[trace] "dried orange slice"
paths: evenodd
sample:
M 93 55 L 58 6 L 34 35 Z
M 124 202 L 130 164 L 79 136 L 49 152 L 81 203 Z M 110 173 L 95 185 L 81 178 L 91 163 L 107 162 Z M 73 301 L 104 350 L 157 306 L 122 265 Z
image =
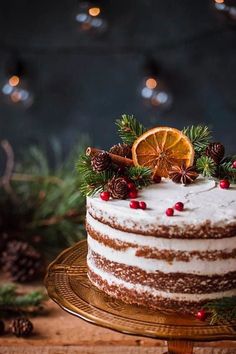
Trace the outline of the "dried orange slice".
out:
M 150 167 L 153 171 L 155 176 L 168 177 L 169 170 L 174 166 L 182 166 L 183 164 L 187 167 L 192 166 L 194 159 L 194 150 L 192 145 L 187 136 L 177 129 L 169 127 L 157 127 L 147 131 L 138 138 L 134 143 L 132 149 L 132 153 L 133 161 L 135 166 L 143 166 Z

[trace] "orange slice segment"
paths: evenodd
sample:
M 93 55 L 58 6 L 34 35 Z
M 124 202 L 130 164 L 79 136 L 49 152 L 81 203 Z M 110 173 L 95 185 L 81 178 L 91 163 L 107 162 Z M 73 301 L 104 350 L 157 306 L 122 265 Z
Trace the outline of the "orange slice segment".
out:
M 170 169 L 174 166 L 180 166 L 184 164 L 187 167 L 192 166 L 194 159 L 194 150 L 192 145 L 187 136 L 177 129 L 169 127 L 156 127 L 146 132 L 135 141 L 132 148 L 132 153 L 133 161 L 135 166 L 144 166 L 149 167 L 153 170 L 154 174 L 163 177 L 168 177 Z

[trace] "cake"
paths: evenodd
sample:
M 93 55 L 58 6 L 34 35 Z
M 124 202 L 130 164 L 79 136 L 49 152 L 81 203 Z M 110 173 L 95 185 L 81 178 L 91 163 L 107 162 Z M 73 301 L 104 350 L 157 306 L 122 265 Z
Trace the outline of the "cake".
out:
M 162 179 L 161 184 L 154 184 L 140 190 L 137 198 L 146 202 L 147 210 L 129 208 L 129 200 L 111 199 L 105 203 L 99 196 L 87 197 L 87 216 L 86 220 L 88 239 L 88 251 L 87 262 L 89 279 L 95 286 L 109 295 L 130 304 L 140 305 L 153 309 L 165 309 L 191 313 L 195 312 L 203 304 L 209 301 L 226 297 L 236 296 L 236 186 L 232 186 L 227 190 L 220 188 L 217 181 L 200 176 L 195 182 L 186 186 L 174 183 L 168 179 Z M 166 217 L 165 210 L 180 201 L 185 204 L 182 212 L 175 211 L 174 217 Z
M 91 147 L 79 159 L 77 169 L 82 180 L 80 190 L 87 198 L 87 212 L 86 221 L 88 252 L 87 258 L 88 276 L 92 284 L 110 296 L 126 303 L 138 305 L 154 310 L 161 309 L 184 313 L 196 314 L 199 320 L 207 319 L 214 324 L 218 318 L 233 319 L 236 313 L 236 166 L 235 155 L 225 157 L 225 149 L 222 143 L 212 141 L 211 132 L 207 126 L 200 125 L 187 127 L 181 131 L 171 127 L 156 127 L 147 129 L 131 115 L 123 115 L 116 123 L 122 143 L 118 143 L 106 151 Z

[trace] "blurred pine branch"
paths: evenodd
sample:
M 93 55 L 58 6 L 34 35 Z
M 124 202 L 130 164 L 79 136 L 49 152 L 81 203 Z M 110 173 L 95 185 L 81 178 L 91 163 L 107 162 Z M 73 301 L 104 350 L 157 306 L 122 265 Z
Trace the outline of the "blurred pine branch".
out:
M 10 238 L 23 239 L 30 243 L 38 242 L 37 247 L 48 257 L 52 257 L 63 248 L 67 247 L 84 237 L 85 200 L 79 191 L 80 177 L 75 172 L 75 162 L 78 157 L 83 151 L 88 142 L 87 138 L 82 137 L 76 145 L 69 157 L 63 162 L 60 144 L 56 141 L 52 141 L 50 153 L 53 157 L 49 164 L 48 154 L 41 148 L 34 146 L 28 148 L 22 155 L 19 162 L 18 160 L 15 164 L 13 151 L 9 143 L 3 140 L 2 145 L 6 153 L 7 161 L 4 175 L 0 179 L 0 234 L 9 234 Z

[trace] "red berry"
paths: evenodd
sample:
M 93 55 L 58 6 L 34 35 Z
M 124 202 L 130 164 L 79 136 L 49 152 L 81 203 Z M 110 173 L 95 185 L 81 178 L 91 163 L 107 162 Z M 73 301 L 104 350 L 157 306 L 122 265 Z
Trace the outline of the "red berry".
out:
M 153 178 L 153 182 L 156 183 L 160 183 L 161 181 L 161 177 L 157 175 L 158 176 L 154 176 Z
M 222 179 L 224 180 L 220 180 L 220 188 L 224 189 L 228 189 L 230 186 L 230 182 L 226 179 Z
M 236 160 L 235 160 L 232 165 L 233 166 L 231 167 L 236 169 Z
M 130 208 L 137 209 L 139 208 L 139 202 L 134 200 L 131 200 L 129 206 L 130 204 Z
M 206 319 L 207 315 L 206 311 L 202 309 L 203 310 L 199 310 L 196 315 L 197 319 L 202 320 L 200 321 L 204 321 Z
M 136 190 L 136 187 L 134 183 L 133 182 L 129 182 L 128 185 L 129 190 L 134 191 L 132 190 Z
M 168 208 L 166 211 L 166 215 L 169 216 L 173 216 L 174 212 L 174 209 L 172 208 Z
M 104 201 L 108 201 L 110 197 L 110 193 L 108 191 L 104 191 L 100 193 L 100 198 Z
M 146 203 L 144 201 L 140 201 L 139 204 L 139 208 L 145 210 L 147 207 Z
M 129 193 L 129 197 L 130 199 L 134 199 L 137 198 L 138 194 L 136 190 L 131 190 Z
M 175 210 L 179 211 L 183 211 L 184 207 L 184 204 L 181 202 L 177 202 L 174 207 L 175 209 Z

